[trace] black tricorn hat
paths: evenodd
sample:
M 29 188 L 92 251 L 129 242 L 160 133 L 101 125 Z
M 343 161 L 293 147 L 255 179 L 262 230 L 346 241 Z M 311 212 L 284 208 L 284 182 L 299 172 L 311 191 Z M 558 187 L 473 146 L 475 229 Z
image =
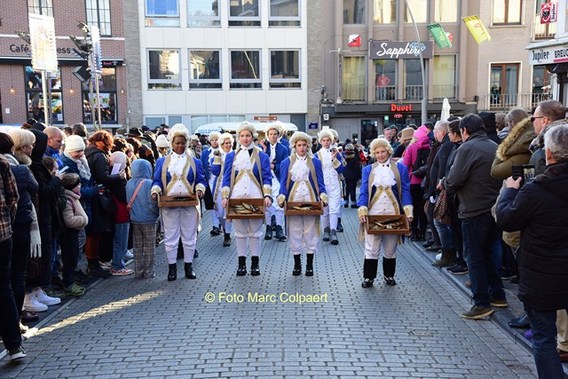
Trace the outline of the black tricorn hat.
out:
M 142 131 L 138 128 L 130 128 L 129 132 L 127 134 L 128 137 L 142 137 L 143 135 Z

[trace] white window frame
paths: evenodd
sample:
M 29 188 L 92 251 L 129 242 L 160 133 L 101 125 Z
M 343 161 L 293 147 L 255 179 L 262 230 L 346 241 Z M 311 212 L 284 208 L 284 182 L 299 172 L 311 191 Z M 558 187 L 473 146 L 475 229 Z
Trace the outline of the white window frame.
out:
M 229 67 L 230 73 L 229 85 L 230 87 L 234 84 L 250 84 L 252 83 L 261 85 L 257 87 L 230 88 L 232 89 L 247 89 L 251 90 L 256 89 L 262 89 L 262 70 L 263 66 L 262 57 L 262 49 L 229 49 Z M 234 79 L 232 74 L 233 70 L 232 56 L 232 52 L 258 52 L 259 57 L 258 78 L 256 79 Z
M 182 78 L 181 53 L 181 49 L 173 48 L 148 48 L 146 53 L 147 71 L 148 90 L 181 90 Z M 180 71 L 179 69 L 178 79 L 151 79 L 150 74 L 151 65 L 150 64 L 150 53 L 155 51 L 159 52 L 166 51 L 164 50 L 177 51 L 178 53 L 179 65 Z M 169 88 L 149 88 L 149 84 L 173 84 L 177 87 Z
M 168 27 L 180 27 L 180 7 L 179 0 L 176 0 L 176 14 L 158 14 L 156 13 L 150 14 L 148 10 L 148 1 L 152 0 L 144 0 L 145 22 L 145 26 Z M 159 23 L 155 25 L 154 24 L 153 20 L 177 20 L 177 24 L 166 24 L 166 25 Z M 155 1 L 161 1 L 157 0 Z
M 219 65 L 219 79 L 201 79 L 197 78 L 191 79 L 191 73 L 189 75 L 190 90 L 197 90 L 201 89 L 212 90 L 222 90 L 222 77 L 223 79 L 222 70 L 222 53 L 221 49 L 205 49 L 197 48 L 195 49 L 188 49 L 188 68 L 190 73 L 192 69 L 191 56 L 192 51 L 209 51 L 218 53 Z M 219 84 L 219 88 L 207 88 L 191 87 L 196 84 Z
M 283 90 L 296 89 L 301 89 L 302 85 L 302 66 L 301 64 L 302 60 L 301 49 L 270 49 L 269 51 L 270 63 L 269 72 L 270 76 L 269 83 L 269 88 L 278 90 L 279 89 Z M 271 57 L 273 52 L 297 52 L 298 60 L 298 78 L 282 78 L 280 79 L 272 77 L 272 61 Z M 272 87 L 273 84 L 280 84 L 282 83 L 295 83 L 299 84 L 298 86 L 288 87 Z
M 257 0 L 258 6 L 258 16 L 244 17 L 232 16 L 230 6 L 231 8 L 230 1 L 227 2 L 227 7 L 228 17 L 229 23 L 234 22 L 244 22 L 251 21 L 260 23 L 261 21 L 262 9 L 262 0 Z M 244 0 L 240 0 L 238 1 L 242 1 Z
M 301 1 L 303 0 L 297 0 L 298 12 L 298 16 L 285 16 L 287 17 L 279 16 L 274 16 L 271 14 L 272 6 L 272 1 L 277 1 L 275 0 L 269 0 L 268 10 L 269 14 L 269 23 L 276 22 L 292 22 L 297 24 L 293 26 L 300 26 L 301 24 L 301 5 L 302 7 Z
M 206 28 L 216 28 L 221 27 L 221 10 L 222 8 L 219 1 L 217 1 L 218 7 L 217 12 L 217 16 L 202 16 L 197 18 L 194 16 L 189 14 L 189 6 L 187 6 L 187 23 L 188 27 L 193 28 L 201 27 Z M 191 21 L 196 21 L 198 22 L 203 21 L 207 21 L 211 23 L 208 25 L 191 25 Z M 192 0 L 188 0 L 189 4 Z

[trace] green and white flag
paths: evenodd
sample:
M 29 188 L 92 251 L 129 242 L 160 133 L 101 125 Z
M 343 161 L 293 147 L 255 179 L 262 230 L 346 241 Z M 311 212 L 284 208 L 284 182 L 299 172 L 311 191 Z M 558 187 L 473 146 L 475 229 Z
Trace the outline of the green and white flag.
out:
M 427 26 L 437 46 L 441 49 L 446 48 L 452 48 L 452 43 L 447 34 L 441 25 L 437 23 L 431 24 Z

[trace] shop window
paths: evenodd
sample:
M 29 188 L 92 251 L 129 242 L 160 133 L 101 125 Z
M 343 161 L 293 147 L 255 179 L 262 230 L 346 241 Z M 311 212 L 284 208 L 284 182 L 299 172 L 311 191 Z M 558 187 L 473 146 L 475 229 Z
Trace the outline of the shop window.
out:
M 271 74 L 270 79 L 270 88 L 301 88 L 300 71 L 300 52 L 296 50 L 288 51 L 281 51 L 273 50 L 270 52 L 271 58 L 270 64 L 271 64 L 270 70 Z
M 519 64 L 510 63 L 506 64 L 491 64 L 490 89 L 490 94 L 489 96 L 491 108 L 501 108 L 508 109 L 517 105 L 519 73 Z
M 116 70 L 113 66 L 112 68 L 103 68 L 103 69 L 98 82 L 99 86 L 99 95 L 101 111 L 101 119 L 102 123 L 117 123 L 117 95 L 116 74 Z M 94 119 L 97 120 L 97 108 L 95 80 L 92 78 L 82 83 L 83 120 L 84 123 L 93 123 L 92 110 L 94 113 Z M 93 93 L 91 97 L 89 88 L 91 80 L 93 85 Z
M 522 0 L 493 0 L 493 16 L 492 23 L 495 25 L 506 25 L 510 24 L 515 25 L 521 25 L 521 20 Z
M 180 25 L 179 5 L 177 0 L 145 0 L 145 26 L 172 27 L 179 27 Z
M 180 50 L 166 49 L 162 50 L 148 50 L 148 89 L 181 89 L 180 60 Z
M 366 96 L 367 81 L 366 72 L 366 59 L 363 57 L 343 57 L 341 71 L 342 69 L 342 91 L 341 96 L 343 101 L 366 101 Z
M 189 85 L 189 89 L 218 89 L 222 88 L 221 74 L 220 69 L 220 50 L 191 50 L 189 53 Z
M 456 57 L 453 55 L 439 55 L 434 57 L 433 64 L 434 64 L 433 87 L 433 99 L 440 99 L 447 98 L 450 99 L 455 99 L 457 91 L 456 84 Z
M 262 85 L 260 67 L 261 67 L 260 60 L 260 50 L 234 51 L 230 51 L 230 58 L 231 60 L 230 65 L 231 71 L 230 88 L 261 88 Z
M 59 124 L 64 122 L 63 113 L 62 87 L 60 70 L 46 74 L 47 91 L 49 111 L 49 118 L 47 122 L 45 121 L 44 112 L 43 90 L 41 76 L 41 72 L 35 71 L 32 66 L 25 66 L 25 80 L 27 112 L 27 117 L 49 124 Z
M 187 0 L 188 16 L 188 27 L 220 27 L 219 0 L 205 0 L 201 1 Z
M 404 61 L 404 73 L 403 77 L 405 82 L 404 83 L 404 99 L 409 100 L 417 101 L 422 100 L 423 96 L 423 89 L 422 74 L 421 67 L 419 59 L 408 59 Z
M 375 66 L 375 101 L 394 101 L 397 99 L 396 94 L 396 74 L 397 60 L 374 60 L 373 62 Z

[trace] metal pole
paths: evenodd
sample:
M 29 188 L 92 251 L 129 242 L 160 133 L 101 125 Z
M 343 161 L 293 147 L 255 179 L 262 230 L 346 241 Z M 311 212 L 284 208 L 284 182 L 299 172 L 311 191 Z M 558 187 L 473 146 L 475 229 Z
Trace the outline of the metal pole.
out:
M 97 130 L 102 130 L 101 106 L 99 88 L 99 74 L 95 72 L 95 81 L 97 108 L 97 118 L 99 129 Z
M 419 48 L 419 56 L 420 60 L 421 72 L 423 87 L 423 92 L 421 110 L 421 120 L 422 124 L 427 123 L 427 86 L 425 74 L 424 61 L 422 53 L 422 49 L 420 48 L 421 42 L 419 32 L 411 9 L 409 5 L 407 0 L 405 0 L 405 5 L 409 12 L 415 30 L 417 41 Z
M 48 106 L 51 107 L 51 104 L 48 105 L 47 87 L 46 80 L 46 70 L 41 70 L 42 89 L 44 117 L 44 121 L 47 127 L 47 125 L 49 125 L 48 119 L 49 115 Z
M 93 89 L 93 81 L 94 79 L 92 75 L 89 81 L 89 99 L 88 103 L 90 108 L 91 117 L 91 121 L 93 125 L 93 129 L 96 131 L 100 130 L 97 125 L 95 121 L 95 113 L 93 103 L 94 98 Z

